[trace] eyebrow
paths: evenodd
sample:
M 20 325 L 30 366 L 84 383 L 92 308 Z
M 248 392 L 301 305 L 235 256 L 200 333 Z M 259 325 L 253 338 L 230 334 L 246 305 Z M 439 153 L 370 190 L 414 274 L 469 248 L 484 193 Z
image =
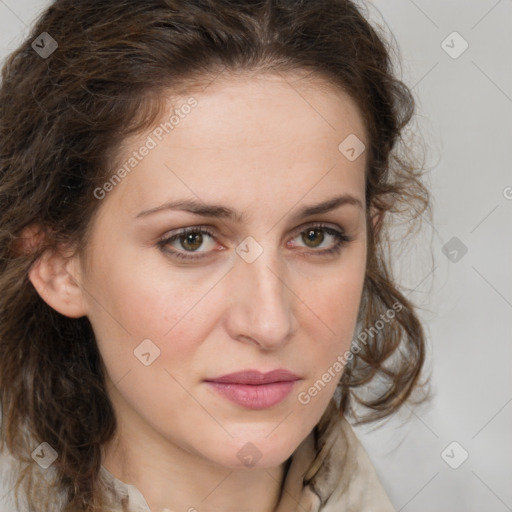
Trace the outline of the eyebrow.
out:
M 223 219 L 228 219 L 240 223 L 245 222 L 246 216 L 237 210 L 226 207 L 222 205 L 202 203 L 191 199 L 184 199 L 167 202 L 157 207 L 139 212 L 135 218 L 143 218 L 158 212 L 172 210 L 186 211 L 199 216 Z M 344 194 L 316 204 L 303 206 L 293 217 L 296 220 L 310 216 L 325 213 L 345 205 L 352 205 L 364 209 L 362 201 L 353 195 L 348 194 Z

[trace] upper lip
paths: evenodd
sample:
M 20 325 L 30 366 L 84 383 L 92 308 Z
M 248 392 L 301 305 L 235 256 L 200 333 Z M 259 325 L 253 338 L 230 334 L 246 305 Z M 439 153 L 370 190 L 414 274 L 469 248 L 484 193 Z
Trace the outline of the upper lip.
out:
M 278 369 L 263 373 L 257 370 L 246 370 L 225 375 L 217 378 L 207 379 L 207 381 L 213 382 L 243 384 L 251 384 L 255 385 L 260 384 L 264 384 L 287 381 L 293 381 L 300 378 L 292 372 L 285 369 Z

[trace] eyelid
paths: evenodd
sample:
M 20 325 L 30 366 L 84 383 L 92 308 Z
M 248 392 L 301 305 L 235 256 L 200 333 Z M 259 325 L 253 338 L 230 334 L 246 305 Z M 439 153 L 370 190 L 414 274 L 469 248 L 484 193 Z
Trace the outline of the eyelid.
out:
M 180 259 L 193 260 L 199 260 L 209 257 L 214 251 L 184 251 L 172 249 L 166 249 L 165 246 L 182 236 L 192 233 L 207 233 L 212 239 L 216 240 L 215 228 L 203 225 L 196 225 L 183 228 L 160 237 L 157 244 L 163 252 Z M 294 229 L 291 238 L 292 239 L 308 229 L 318 229 L 326 231 L 329 235 L 334 236 L 336 240 L 333 246 L 329 249 L 319 249 L 321 250 L 311 249 L 309 252 L 318 256 L 327 255 L 332 252 L 339 251 L 348 243 L 353 240 L 353 237 L 347 235 L 344 229 L 339 226 L 320 221 L 311 221 L 303 224 Z M 194 255 L 199 253 L 199 257 Z
M 304 223 L 296 228 L 292 232 L 294 237 L 299 234 L 309 228 L 310 229 L 321 228 L 326 229 L 330 229 L 344 233 L 346 233 L 344 229 L 337 225 L 332 223 L 321 221 L 310 221 Z

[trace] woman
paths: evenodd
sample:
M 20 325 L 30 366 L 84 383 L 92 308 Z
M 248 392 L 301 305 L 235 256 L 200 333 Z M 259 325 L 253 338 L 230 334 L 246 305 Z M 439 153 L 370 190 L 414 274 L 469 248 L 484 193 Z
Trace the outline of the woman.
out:
M 391 415 L 418 389 L 424 354 L 424 332 L 411 303 L 398 291 L 384 253 L 389 221 L 398 213 L 419 217 L 428 207 L 428 194 L 409 155 L 399 156 L 395 146 L 413 113 L 414 101 L 407 87 L 393 76 L 388 48 L 352 2 L 339 0 L 222 1 L 125 0 L 113 2 L 57 0 L 43 13 L 26 42 L 5 62 L 0 96 L 2 241 L 1 245 L 0 344 L 4 510 L 24 510 L 235 511 L 254 512 L 395 510 L 346 418 L 366 423 Z

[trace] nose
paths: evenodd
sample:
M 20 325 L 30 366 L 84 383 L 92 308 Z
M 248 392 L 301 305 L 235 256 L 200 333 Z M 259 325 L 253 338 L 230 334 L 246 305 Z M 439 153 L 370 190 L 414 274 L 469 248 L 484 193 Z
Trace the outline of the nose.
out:
M 229 308 L 227 316 L 227 328 L 232 338 L 242 341 L 248 341 L 258 345 L 265 350 L 274 350 L 288 343 L 297 328 L 297 320 L 295 314 L 297 299 L 287 279 L 286 267 L 272 251 L 265 249 L 261 255 L 254 261 L 250 263 L 237 256 L 234 262 L 234 267 L 229 274 Z

